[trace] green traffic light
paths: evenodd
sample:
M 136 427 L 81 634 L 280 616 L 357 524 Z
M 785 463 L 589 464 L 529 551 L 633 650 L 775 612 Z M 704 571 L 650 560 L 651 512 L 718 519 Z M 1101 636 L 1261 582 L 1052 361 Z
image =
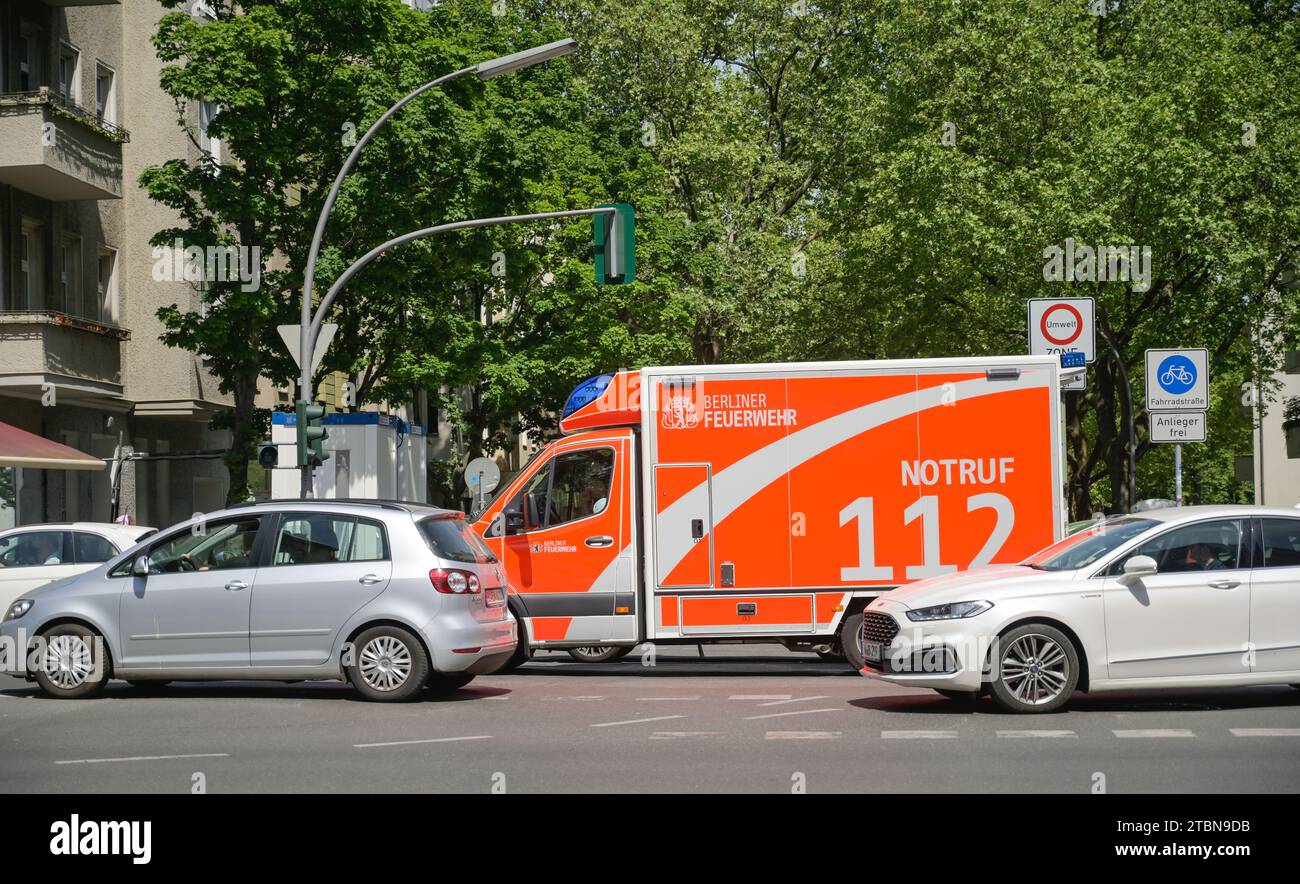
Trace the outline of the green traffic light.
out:
M 320 424 L 327 411 L 324 406 L 299 400 L 295 404 L 298 466 L 318 466 L 330 457 L 324 448 L 324 441 L 329 438 L 327 429 Z
M 593 216 L 593 235 L 596 283 L 600 285 L 611 284 L 628 284 L 635 281 L 636 273 L 635 250 L 635 214 L 633 206 L 625 203 L 606 204 L 599 208 L 612 208 L 616 210 L 613 214 L 598 214 Z

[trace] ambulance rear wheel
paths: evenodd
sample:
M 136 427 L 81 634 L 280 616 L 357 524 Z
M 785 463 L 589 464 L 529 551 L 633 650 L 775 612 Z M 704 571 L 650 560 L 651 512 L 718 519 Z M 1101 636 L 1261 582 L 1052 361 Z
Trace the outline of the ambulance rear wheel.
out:
M 839 643 L 845 660 L 856 670 L 860 670 L 867 664 L 861 645 L 861 635 L 863 623 L 863 613 L 859 612 L 845 618 L 841 626 Z

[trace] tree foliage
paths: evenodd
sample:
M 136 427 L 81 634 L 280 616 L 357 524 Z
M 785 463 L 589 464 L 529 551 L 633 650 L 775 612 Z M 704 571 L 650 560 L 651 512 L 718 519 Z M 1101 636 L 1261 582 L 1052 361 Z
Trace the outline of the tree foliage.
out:
M 216 174 L 202 161 L 174 161 L 144 174 L 145 187 L 181 213 L 182 225 L 157 237 L 253 243 L 278 256 L 258 293 L 210 287 L 207 311 L 165 310 L 169 342 L 205 353 L 234 399 L 237 443 L 256 420 L 244 391 L 259 373 L 281 381 L 292 375 L 273 325 L 293 321 L 307 243 L 324 193 L 356 134 L 413 87 L 478 60 L 571 35 L 582 52 L 490 83 L 462 78 L 404 108 L 363 153 L 332 216 L 318 276 L 320 291 L 363 251 L 403 231 L 451 220 L 629 202 L 637 206 L 638 284 L 598 288 L 591 279 L 589 222 L 484 228 L 408 244 L 376 261 L 353 281 L 331 319 L 342 327 L 325 367 L 355 373 L 363 400 L 406 399 L 415 386 L 458 392 L 447 404 L 465 431 L 466 457 L 497 447 L 510 429 L 553 430 L 554 410 L 579 378 L 623 365 L 1024 353 L 1027 297 L 1092 295 L 1104 336 L 1087 392 L 1067 397 L 1070 500 L 1076 514 L 1128 506 L 1121 365 L 1133 380 L 1141 496 L 1169 494 L 1169 451 L 1148 443 L 1141 385 L 1143 349 L 1155 346 L 1208 346 L 1215 380 L 1210 443 L 1185 452 L 1192 491 L 1207 500 L 1233 497 L 1232 456 L 1248 450 L 1252 416 L 1240 406 L 1243 383 L 1270 376 L 1300 327 L 1296 290 L 1283 287 L 1300 256 L 1300 20 L 1293 5 L 1243 0 L 1084 3 L 1053 0 L 784 3 L 755 0 L 519 0 L 451 0 L 419 13 L 391 0 L 250 0 L 202 25 L 178 13 L 164 18 L 157 35 L 165 89 L 183 103 L 204 97 L 222 104 L 215 128 L 238 158 Z M 1046 249 L 1066 243 L 1149 247 L 1152 275 L 1146 288 L 1125 281 L 1061 282 L 1045 279 Z

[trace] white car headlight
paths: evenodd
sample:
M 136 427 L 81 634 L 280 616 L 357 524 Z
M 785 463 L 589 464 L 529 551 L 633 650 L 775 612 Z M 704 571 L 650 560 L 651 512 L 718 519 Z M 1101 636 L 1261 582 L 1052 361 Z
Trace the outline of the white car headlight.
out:
M 4 617 L 4 621 L 14 620 L 22 617 L 30 610 L 34 603 L 32 600 L 20 599 L 12 604 Z
M 908 619 L 914 621 L 927 621 L 970 618 L 991 609 L 994 605 L 988 601 L 969 601 L 933 606 L 906 611 Z

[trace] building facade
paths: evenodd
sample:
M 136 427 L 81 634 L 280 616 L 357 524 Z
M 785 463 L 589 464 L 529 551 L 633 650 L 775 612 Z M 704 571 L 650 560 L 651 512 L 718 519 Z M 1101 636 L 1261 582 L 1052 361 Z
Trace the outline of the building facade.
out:
M 158 309 L 172 304 L 200 310 L 201 296 L 195 284 L 156 278 L 152 236 L 177 222 L 174 212 L 152 201 L 137 183 L 143 169 L 179 157 L 198 158 L 198 150 L 220 151 L 204 132 L 206 106 L 186 108 L 187 133 L 178 125 L 176 104 L 158 87 L 161 64 L 150 41 L 164 8 L 151 0 L 0 0 L 0 420 L 103 458 L 122 452 L 174 453 L 228 448 L 230 434 L 208 428 L 213 413 L 229 403 L 197 355 L 162 344 Z M 119 509 L 140 524 L 163 526 L 224 504 L 228 479 L 219 459 L 128 462 L 120 476 Z M 110 471 L 83 473 L 13 469 L 0 480 L 0 525 L 75 519 L 107 520 L 112 510 Z
M 1254 440 L 1255 454 L 1253 461 L 1255 488 L 1255 502 L 1272 506 L 1300 506 L 1300 350 L 1286 353 L 1282 371 L 1274 379 L 1277 383 L 1277 397 L 1266 403 Z

